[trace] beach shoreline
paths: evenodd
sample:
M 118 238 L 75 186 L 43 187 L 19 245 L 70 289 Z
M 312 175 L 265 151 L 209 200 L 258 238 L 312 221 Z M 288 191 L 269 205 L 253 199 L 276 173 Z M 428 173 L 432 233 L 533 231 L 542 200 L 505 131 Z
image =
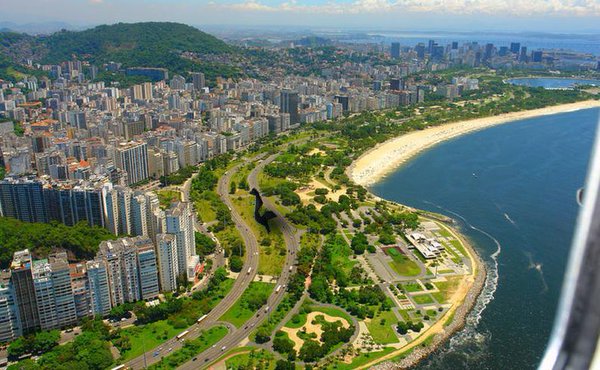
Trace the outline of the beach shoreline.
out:
M 536 109 L 508 113 L 494 116 L 454 122 L 407 133 L 379 144 L 364 153 L 347 168 L 347 174 L 354 183 L 367 187 L 379 181 L 391 172 L 421 152 L 443 142 L 457 137 L 466 134 L 485 129 L 493 126 L 545 115 L 564 113 L 573 111 L 600 107 L 600 100 L 587 100 L 574 103 L 564 104 Z
M 421 152 L 449 139 L 497 125 L 534 117 L 600 107 L 600 102 L 594 99 L 575 103 L 565 104 L 532 110 L 509 113 L 497 116 L 461 121 L 411 132 L 384 142 L 365 152 L 348 167 L 347 174 L 353 182 L 363 186 L 372 185 Z M 413 343 L 419 346 L 409 345 L 362 365 L 358 369 L 370 368 L 380 370 L 403 369 L 412 368 L 433 353 L 456 333 L 464 328 L 467 322 L 467 317 L 474 307 L 485 286 L 488 267 L 471 243 L 450 221 L 440 219 L 451 233 L 458 239 L 468 252 L 474 271 L 463 294 L 453 297 L 452 308 L 439 323 L 443 326 L 428 329 Z M 406 357 L 397 358 L 411 348 L 415 348 Z M 420 345 L 428 337 L 432 340 L 424 347 Z M 369 192 L 376 200 L 380 198 Z M 448 315 L 451 319 L 446 322 Z

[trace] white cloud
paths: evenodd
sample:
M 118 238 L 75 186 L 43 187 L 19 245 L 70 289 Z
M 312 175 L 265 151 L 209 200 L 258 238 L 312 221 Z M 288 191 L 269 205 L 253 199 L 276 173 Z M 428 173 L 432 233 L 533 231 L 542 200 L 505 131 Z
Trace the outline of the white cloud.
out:
M 367 13 L 410 12 L 425 13 L 430 12 L 460 15 L 481 14 L 503 16 L 541 16 L 545 15 L 562 16 L 600 16 L 600 0 L 594 0 L 445 0 L 356 0 L 352 2 L 342 2 L 331 0 L 319 5 L 305 5 L 293 0 L 276 5 L 267 5 L 257 0 L 251 0 L 243 2 L 228 4 L 213 4 L 212 6 L 219 8 L 227 8 L 240 11 L 300 13 L 329 14 L 358 14 Z

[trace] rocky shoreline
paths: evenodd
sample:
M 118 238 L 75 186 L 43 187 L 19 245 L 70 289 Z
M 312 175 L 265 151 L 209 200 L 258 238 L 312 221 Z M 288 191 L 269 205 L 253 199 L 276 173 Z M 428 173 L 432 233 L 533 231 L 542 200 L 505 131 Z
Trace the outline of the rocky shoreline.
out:
M 463 329 L 466 323 L 467 317 L 474 307 L 485 285 L 487 273 L 486 266 L 477 253 L 461 234 L 457 233 L 461 239 L 461 241 L 468 250 L 474 260 L 476 267 L 476 273 L 473 284 L 470 288 L 462 303 L 456 308 L 452 322 L 441 332 L 435 334 L 431 343 L 425 347 L 420 346 L 413 350 L 409 355 L 397 362 L 388 361 L 375 365 L 369 368 L 378 370 L 407 369 L 413 367 L 436 351 L 438 349 L 457 332 Z

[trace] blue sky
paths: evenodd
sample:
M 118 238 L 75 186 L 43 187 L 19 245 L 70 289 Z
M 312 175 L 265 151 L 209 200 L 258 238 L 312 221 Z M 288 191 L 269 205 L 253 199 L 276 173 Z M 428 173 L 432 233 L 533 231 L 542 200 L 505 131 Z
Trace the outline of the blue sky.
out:
M 176 21 L 196 25 L 266 25 L 369 29 L 484 31 L 533 31 L 571 33 L 600 33 L 600 0 L 227 0 L 223 1 L 213 0 L 27 0 L 27 6 L 16 0 L 0 0 L 0 21 L 11 21 L 18 23 L 53 21 L 62 21 L 77 25 L 154 20 Z

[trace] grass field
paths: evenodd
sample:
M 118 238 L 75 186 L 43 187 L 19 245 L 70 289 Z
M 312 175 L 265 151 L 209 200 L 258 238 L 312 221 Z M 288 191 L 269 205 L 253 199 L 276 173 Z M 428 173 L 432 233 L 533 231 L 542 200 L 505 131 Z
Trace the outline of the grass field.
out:
M 162 209 L 166 209 L 170 207 L 171 203 L 176 202 L 181 200 L 181 192 L 174 190 L 162 189 L 164 190 L 160 190 L 156 191 L 159 200 L 159 204 Z
M 232 197 L 235 208 L 249 226 L 259 243 L 259 252 L 260 250 L 258 273 L 266 275 L 280 275 L 285 261 L 286 248 L 283 236 L 279 228 L 272 221 L 270 222 L 271 232 L 267 233 L 266 228 L 258 223 L 254 217 L 254 196 L 249 195 L 246 191 L 238 191 L 236 196 Z M 269 241 L 269 245 L 263 245 L 264 240 Z
M 175 328 L 168 323 L 167 320 L 162 320 L 141 326 L 137 326 L 124 329 L 123 331 L 129 338 L 131 349 L 123 353 L 121 358 L 124 362 L 139 356 L 142 355 L 145 351 L 158 346 L 183 331 L 182 329 Z
M 330 247 L 331 253 L 331 265 L 343 269 L 346 274 L 349 274 L 352 268 L 358 261 L 354 260 L 349 257 L 353 255 L 353 251 L 340 234 L 337 234 L 335 241 Z
M 128 336 L 131 344 L 131 349 L 121 354 L 125 361 L 138 356 L 144 353 L 144 349 L 148 349 L 156 347 L 185 330 L 181 328 L 176 328 L 170 324 L 168 320 L 161 320 L 140 326 L 135 326 L 123 329 L 121 336 Z M 221 283 L 219 291 L 212 296 L 199 300 L 186 301 L 184 307 L 178 315 L 185 316 L 200 317 L 203 313 L 208 311 L 218 304 L 221 299 L 226 296 L 233 286 L 234 279 L 227 279 Z
M 171 353 L 159 362 L 149 367 L 152 370 L 166 370 L 175 369 L 180 365 L 188 361 L 198 354 L 204 351 L 221 340 L 228 333 L 228 329 L 223 326 L 216 326 L 202 332 L 199 337 L 193 340 L 187 341 L 184 347 Z
M 417 276 L 421 272 L 419 266 L 413 261 L 400 252 L 395 248 L 387 248 L 386 253 L 391 256 L 393 260 L 390 265 L 395 272 L 402 276 Z
M 274 284 L 259 282 L 251 282 L 249 286 L 232 307 L 219 318 L 220 321 L 226 321 L 238 327 L 242 326 L 250 317 L 252 317 L 257 310 L 251 308 L 253 303 L 265 301 L 271 293 L 274 287 Z M 262 309 L 262 306 L 257 309 Z
M 418 292 L 423 291 L 423 290 L 422 286 L 418 283 L 417 282 L 413 282 L 411 283 L 406 283 L 402 284 L 402 286 L 406 292 Z
M 414 295 L 411 297 L 414 301 L 415 303 L 420 304 L 429 304 L 434 303 L 434 299 L 428 294 L 422 294 L 418 295 Z
M 276 366 L 276 361 L 275 357 L 271 352 L 264 350 L 255 350 L 248 353 L 243 353 L 230 358 L 225 361 L 227 370 L 247 369 L 251 369 L 274 370 Z
M 292 328 L 300 328 L 306 324 L 307 314 L 310 312 L 321 312 L 327 314 L 331 316 L 344 318 L 350 325 L 353 322 L 351 317 L 343 311 L 332 307 L 312 306 L 304 304 L 308 308 L 305 313 L 299 313 L 295 315 L 286 323 L 285 322 L 285 327 Z
M 358 356 L 353 359 L 351 363 L 336 362 L 331 365 L 327 367 L 327 369 L 338 370 L 350 370 L 355 369 L 370 362 L 382 357 L 396 350 L 395 348 L 387 347 L 380 351 L 367 353 L 362 353 Z
M 368 329 L 375 343 L 382 344 L 397 343 L 398 339 L 392 326 L 398 324 L 398 319 L 392 310 L 388 311 L 378 312 L 373 319 L 366 323 Z
M 435 284 L 439 291 L 432 293 L 432 295 L 438 303 L 447 303 L 450 298 L 454 293 L 458 287 L 462 279 L 461 277 L 451 277 L 446 279 L 448 281 L 440 282 L 436 282 Z
M 216 220 L 216 214 L 212 208 L 210 201 L 205 199 L 201 199 L 194 202 L 194 205 L 199 217 L 202 222 L 210 222 Z

